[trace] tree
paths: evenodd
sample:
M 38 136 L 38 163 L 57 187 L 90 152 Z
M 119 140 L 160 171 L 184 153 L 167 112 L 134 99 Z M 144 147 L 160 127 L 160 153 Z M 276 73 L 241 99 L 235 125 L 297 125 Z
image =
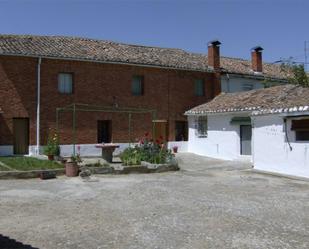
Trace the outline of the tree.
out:
M 296 64 L 290 61 L 286 62 L 281 64 L 281 70 L 287 74 L 288 76 L 288 82 L 291 84 L 299 85 L 303 87 L 309 87 L 309 76 L 306 72 L 303 64 Z

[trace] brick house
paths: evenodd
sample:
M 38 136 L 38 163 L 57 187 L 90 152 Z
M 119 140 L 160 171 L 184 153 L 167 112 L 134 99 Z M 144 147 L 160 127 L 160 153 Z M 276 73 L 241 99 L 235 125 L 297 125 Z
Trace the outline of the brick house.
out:
M 3 112 L 0 116 L 0 155 L 17 154 L 36 154 L 40 145 L 44 145 L 47 139 L 49 128 L 56 128 L 56 109 L 76 103 L 114 108 L 139 108 L 157 110 L 155 119 L 149 114 L 132 114 L 131 129 L 131 137 L 138 138 L 146 132 L 151 132 L 154 122 L 157 130 L 156 135 L 160 133 L 168 141 L 187 140 L 187 118 L 183 115 L 186 110 L 210 100 L 221 92 L 221 77 L 223 72 L 254 76 L 250 65 L 244 67 L 242 61 L 239 72 L 239 59 L 232 63 L 230 58 L 220 58 L 219 41 L 210 42 L 208 46 L 208 56 L 175 49 L 130 45 L 106 41 L 81 38 L 53 36 L 7 35 L 0 35 L 0 107 Z M 89 148 L 94 148 L 94 144 L 101 142 L 127 143 L 129 139 L 128 134 L 128 113 L 90 111 L 76 113 L 76 143 Z M 65 145 L 72 145 L 72 112 L 63 112 L 59 117 L 60 144 Z M 275 65 L 268 65 L 262 75 L 258 75 L 258 80 L 262 80 L 271 75 L 272 79 L 280 81 L 284 79 Z

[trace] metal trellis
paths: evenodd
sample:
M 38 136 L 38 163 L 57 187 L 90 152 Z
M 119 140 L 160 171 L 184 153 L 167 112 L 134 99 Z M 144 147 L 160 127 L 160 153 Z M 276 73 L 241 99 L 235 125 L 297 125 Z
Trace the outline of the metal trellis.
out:
M 64 107 L 56 108 L 56 128 L 58 133 L 59 131 L 59 123 L 60 113 L 63 112 L 72 112 L 72 131 L 73 135 L 72 139 L 73 149 L 73 155 L 76 155 L 76 120 L 77 112 L 94 112 L 117 113 L 127 113 L 128 115 L 128 121 L 129 129 L 128 127 L 129 141 L 131 145 L 132 140 L 131 135 L 132 131 L 131 127 L 132 119 L 132 114 L 145 114 L 150 113 L 152 116 L 152 120 L 156 120 L 156 110 L 151 109 L 137 108 L 109 106 L 102 106 L 85 104 L 77 103 L 73 103 L 69 105 Z M 152 122 L 152 131 L 154 137 L 155 123 L 156 122 Z

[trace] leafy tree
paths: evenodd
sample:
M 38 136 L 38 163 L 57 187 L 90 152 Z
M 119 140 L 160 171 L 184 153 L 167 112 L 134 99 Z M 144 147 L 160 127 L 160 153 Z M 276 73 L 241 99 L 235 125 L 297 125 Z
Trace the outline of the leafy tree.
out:
M 299 85 L 303 87 L 309 87 L 309 76 L 306 72 L 303 64 L 296 64 L 290 61 L 286 62 L 281 64 L 281 70 L 287 74 L 288 76 L 288 82 L 291 84 Z

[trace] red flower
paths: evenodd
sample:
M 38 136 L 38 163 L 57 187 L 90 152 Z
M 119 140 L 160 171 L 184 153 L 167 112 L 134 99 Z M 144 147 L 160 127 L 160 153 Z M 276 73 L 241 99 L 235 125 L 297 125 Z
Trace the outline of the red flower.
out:
M 144 144 L 144 140 L 140 140 L 139 142 L 140 144 Z
M 159 144 L 160 144 L 160 142 L 157 138 L 156 140 L 156 143 Z
M 159 139 L 163 140 L 163 136 L 161 135 L 160 134 Z
M 146 137 L 150 136 L 149 135 L 149 132 L 147 132 L 143 135 Z

